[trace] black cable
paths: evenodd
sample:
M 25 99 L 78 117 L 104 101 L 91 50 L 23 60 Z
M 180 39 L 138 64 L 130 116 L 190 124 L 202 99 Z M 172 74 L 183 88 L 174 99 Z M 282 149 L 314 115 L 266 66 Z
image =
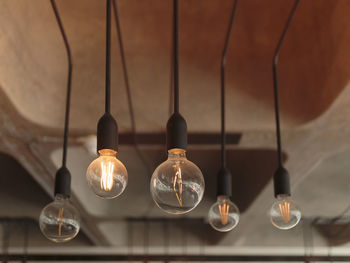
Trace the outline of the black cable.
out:
M 170 82 L 169 105 L 169 116 L 171 116 L 172 115 L 174 106 L 173 107 L 174 101 L 174 69 L 173 71 L 174 65 L 174 55 L 172 51 L 171 51 L 170 68 Z M 171 49 L 173 49 L 172 47 Z
M 114 15 L 117 32 L 118 39 L 119 43 L 120 53 L 123 71 L 124 78 L 128 100 L 129 110 L 131 117 L 130 119 L 131 123 L 132 130 L 134 131 L 136 126 L 135 121 L 134 115 L 134 111 L 132 105 L 132 100 L 129 82 L 128 72 L 127 70 L 126 61 L 123 42 L 122 38 L 121 29 L 118 12 L 117 5 L 115 0 L 113 0 L 112 4 Z
M 173 23 L 174 33 L 173 31 L 174 37 L 173 50 L 174 54 L 173 56 L 174 62 L 174 66 L 173 70 L 174 70 L 173 76 L 174 80 L 174 112 L 177 113 L 179 112 L 179 74 L 178 69 L 179 71 L 178 60 L 178 10 L 178 0 L 174 0 L 173 3 L 173 19 L 174 19 Z
M 147 169 L 147 174 L 152 175 L 152 169 L 148 163 L 144 155 L 138 146 L 137 141 L 136 134 L 137 134 L 135 117 L 133 103 L 131 93 L 130 83 L 129 80 L 125 54 L 123 41 L 117 5 L 116 0 L 113 0 L 112 4 L 116 27 L 121 57 L 124 79 L 127 95 L 128 105 L 130 117 L 132 133 L 133 135 L 133 141 L 136 152 L 139 157 L 141 161 Z M 154 205 L 153 199 L 150 202 L 146 210 L 145 215 L 149 213 L 150 209 L 152 209 Z
M 110 77 L 111 57 L 110 59 L 111 53 L 111 9 L 110 11 L 111 1 L 107 0 L 106 5 L 107 3 L 106 12 L 106 75 L 105 86 L 106 84 L 105 91 L 105 111 L 106 113 L 110 113 Z
M 129 80 L 125 54 L 122 35 L 117 6 L 116 0 L 113 0 L 113 9 L 118 38 L 121 58 L 124 78 L 127 95 L 128 105 L 130 117 L 132 133 L 133 135 L 133 142 L 137 153 L 142 162 L 147 169 L 148 171 L 148 175 L 152 173 L 148 163 L 138 146 L 136 138 L 136 124 L 133 104 L 130 85 Z
M 55 0 L 51 0 L 51 4 L 61 33 L 63 38 L 67 54 L 68 62 L 68 75 L 67 88 L 66 103 L 65 122 L 64 131 L 63 144 L 62 165 L 64 167 L 66 166 L 67 154 L 68 135 L 69 129 L 69 124 L 70 104 L 71 90 L 72 68 L 72 57 L 70 48 L 64 28 L 56 5 Z
M 231 33 L 235 16 L 237 7 L 238 0 L 236 0 L 233 7 L 230 20 L 228 31 L 227 31 L 225 43 L 222 56 L 221 67 L 221 150 L 222 168 L 226 168 L 226 143 L 225 122 L 225 72 L 227 55 L 227 51 Z
M 281 46 L 283 41 L 290 26 L 294 16 L 297 8 L 299 4 L 300 0 L 295 0 L 295 3 L 291 12 L 288 19 L 283 32 L 276 48 L 273 60 L 273 71 L 274 93 L 275 114 L 276 128 L 276 133 L 278 156 L 278 164 L 280 168 L 282 165 L 283 160 L 282 151 L 281 138 L 280 127 L 279 106 L 278 92 L 277 79 L 277 68 L 278 58 Z

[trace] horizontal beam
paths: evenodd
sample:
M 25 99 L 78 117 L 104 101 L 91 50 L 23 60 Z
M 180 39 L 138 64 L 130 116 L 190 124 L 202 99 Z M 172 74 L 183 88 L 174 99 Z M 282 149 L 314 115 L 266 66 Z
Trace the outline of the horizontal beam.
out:
M 27 261 L 106 261 L 140 261 L 144 262 L 149 261 L 160 261 L 164 262 L 173 261 L 200 261 L 205 262 L 222 261 L 229 262 L 227 261 L 256 262 L 308 262 L 313 261 L 326 262 L 332 262 L 336 261 L 341 262 L 350 261 L 350 256 L 314 256 L 308 257 L 300 255 L 104 255 L 78 255 L 74 254 L 70 255 L 65 254 L 63 255 L 52 255 L 46 254 L 42 255 L 38 254 L 30 254 L 26 255 L 20 254 L 11 254 L 7 255 L 0 255 L 0 260 L 4 261 L 20 261 L 24 259 Z
M 164 145 L 166 141 L 165 133 L 138 133 L 135 135 L 131 133 L 119 133 L 119 145 L 131 145 L 135 143 L 135 142 L 140 145 Z M 188 133 L 188 144 L 197 145 L 213 145 L 221 143 L 221 138 L 219 133 Z M 237 145 L 241 138 L 241 133 L 226 133 L 226 143 L 230 145 Z

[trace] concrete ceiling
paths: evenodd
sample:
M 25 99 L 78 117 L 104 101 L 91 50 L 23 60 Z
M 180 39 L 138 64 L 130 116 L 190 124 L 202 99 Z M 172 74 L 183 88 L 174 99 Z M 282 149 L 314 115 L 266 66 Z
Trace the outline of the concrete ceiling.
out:
M 242 211 L 240 225 L 233 231 L 226 235 L 215 233 L 206 223 L 206 214 L 215 197 L 215 177 L 219 167 L 219 144 L 190 145 L 188 157 L 201 167 L 206 179 L 206 195 L 199 207 L 181 220 L 166 215 L 156 208 L 150 196 L 148 186 L 152 171 L 165 157 L 163 144 L 140 144 L 137 151 L 134 145 L 121 142 L 120 157 L 129 171 L 129 184 L 125 193 L 118 199 L 109 201 L 98 199 L 88 189 L 85 180 L 85 169 L 95 157 L 91 152 L 94 144 L 97 121 L 104 109 L 105 2 L 98 0 L 56 0 L 72 49 L 74 62 L 70 140 L 68 155 L 68 166 L 72 173 L 72 199 L 83 217 L 82 233 L 75 242 L 77 251 L 84 251 L 93 244 L 101 250 L 104 245 L 125 252 L 130 245 L 142 252 L 147 230 L 148 244 L 153 251 L 163 252 L 165 243 L 181 252 L 185 244 L 202 253 L 231 253 L 233 247 L 238 251 L 249 251 L 252 247 L 270 252 L 303 248 L 302 225 L 291 231 L 283 232 L 273 229 L 266 214 L 273 200 L 271 177 L 276 166 L 272 84 L 272 58 L 275 47 L 294 1 L 264 0 L 240 0 L 229 49 L 227 71 L 227 131 L 243 135 L 238 144 L 228 145 L 229 167 L 233 175 L 234 200 Z M 301 208 L 306 222 L 315 217 L 335 217 L 349 205 L 348 194 L 350 190 L 348 179 L 350 151 L 350 85 L 350 29 L 348 21 L 350 0 L 303 0 L 300 5 L 281 51 L 278 73 L 281 100 L 283 143 L 286 165 L 291 175 L 293 196 Z M 36 220 L 41 207 L 48 201 L 52 191 L 55 171 L 60 165 L 67 65 L 65 50 L 48 0 L 0 0 L 0 151 L 0 163 L 4 162 L 1 184 L 8 186 L 1 191 L 1 217 L 28 217 Z M 117 0 L 128 67 L 137 133 L 157 134 L 164 131 L 170 108 L 171 48 L 172 2 L 161 0 Z M 180 2 L 180 108 L 187 121 L 190 133 L 218 133 L 220 125 L 220 73 L 220 58 L 233 0 L 188 0 Z M 112 111 L 123 134 L 132 133 L 132 128 L 115 27 L 113 27 L 112 72 Z M 48 244 L 33 229 L 32 249 L 47 251 Z M 318 249 L 327 246 L 327 238 L 314 230 L 314 246 Z M 350 245 L 346 242 L 333 242 L 345 249 Z M 32 197 L 26 200 L 24 190 Z M 12 246 L 22 246 L 15 242 Z

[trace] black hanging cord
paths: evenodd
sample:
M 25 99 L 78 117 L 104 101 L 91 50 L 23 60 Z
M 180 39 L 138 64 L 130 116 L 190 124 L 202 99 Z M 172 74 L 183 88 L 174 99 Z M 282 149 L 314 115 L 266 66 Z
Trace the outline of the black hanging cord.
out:
M 64 132 L 63 145 L 62 167 L 66 167 L 67 151 L 68 136 L 69 126 L 70 102 L 71 92 L 72 67 L 72 59 L 70 47 L 63 26 L 55 1 L 56 0 L 51 0 L 51 4 L 58 24 L 63 38 L 67 54 L 68 60 L 68 73 L 67 90 L 66 101 L 65 122 Z
M 113 11 L 114 15 L 118 38 L 120 51 L 123 70 L 125 86 L 126 88 L 128 104 L 130 116 L 132 133 L 133 135 L 133 141 L 135 148 L 137 154 L 147 170 L 147 174 L 152 175 L 152 169 L 149 164 L 147 160 L 138 145 L 136 138 L 136 124 L 133 104 L 130 85 L 129 80 L 127 67 L 123 41 L 122 34 L 119 17 L 117 4 L 116 0 L 113 0 L 112 3 Z M 148 215 L 149 211 L 154 207 L 154 203 L 152 199 L 146 209 L 145 216 Z
M 106 77 L 105 82 L 106 88 L 105 93 L 105 111 L 106 113 L 110 113 L 110 77 L 111 57 L 111 9 L 110 11 L 111 4 L 111 0 L 107 0 L 106 3 L 107 4 L 106 9 Z
M 170 81 L 169 86 L 170 90 L 169 95 L 169 116 L 171 116 L 172 115 L 174 106 L 173 107 L 174 101 L 174 81 L 174 69 L 173 71 L 174 65 L 174 55 L 173 48 L 171 48 L 171 52 L 170 67 Z M 172 44 L 173 46 L 173 43 Z
M 135 121 L 134 114 L 131 92 L 130 87 L 128 74 L 125 55 L 123 42 L 122 37 L 121 29 L 118 12 L 116 0 L 113 0 L 112 4 L 116 27 L 119 44 L 121 59 L 124 77 L 124 81 L 125 83 L 128 101 L 130 116 L 131 114 L 131 124 L 134 135 L 136 134 L 136 125 Z M 135 136 L 134 139 L 134 144 L 135 142 Z
M 136 124 L 134 111 L 130 85 L 129 80 L 125 54 L 122 36 L 120 23 L 119 18 L 117 5 L 116 0 L 113 0 L 112 4 L 115 21 L 117 32 L 119 44 L 121 58 L 123 70 L 124 78 L 124 80 L 126 88 L 128 103 L 130 116 L 132 133 L 133 133 L 133 142 L 135 146 L 136 151 L 144 165 L 147 169 L 148 170 L 148 174 L 152 174 L 152 170 L 143 154 L 138 146 L 136 139 Z
M 173 56 L 174 64 L 173 68 L 174 72 L 173 76 L 174 82 L 174 113 L 170 117 L 167 123 L 167 131 L 166 138 L 167 150 L 177 149 L 181 149 L 186 150 L 187 146 L 187 125 L 185 120 L 179 112 L 179 79 L 178 74 L 179 74 L 178 70 L 179 66 L 178 67 L 179 62 L 178 53 L 178 0 L 173 0 L 173 20 L 174 18 L 173 25 Z
M 221 152 L 222 168 L 226 168 L 226 142 L 225 121 L 225 71 L 227 55 L 227 51 L 231 33 L 236 12 L 238 0 L 236 0 L 233 7 L 230 20 L 229 27 L 227 33 L 224 47 L 222 56 L 221 67 Z
M 174 58 L 174 66 L 173 70 L 174 70 L 173 76 L 174 82 L 174 112 L 177 113 L 179 112 L 179 75 L 178 68 L 179 70 L 178 61 L 178 0 L 174 0 L 173 3 L 173 19 L 174 19 L 173 23 L 173 27 L 174 33 L 173 31 L 174 36 L 173 41 L 174 41 L 173 46 Z
M 300 0 L 296 0 L 293 7 L 286 24 L 283 32 L 276 48 L 273 61 L 273 70 L 274 92 L 274 98 L 275 110 L 276 132 L 277 145 L 278 155 L 278 163 L 279 167 L 282 167 L 283 158 L 282 155 L 281 136 L 280 129 L 279 106 L 278 92 L 277 79 L 277 68 L 278 58 L 281 46 L 286 36 L 286 34 L 290 26 L 294 16 L 297 8 L 299 4 Z

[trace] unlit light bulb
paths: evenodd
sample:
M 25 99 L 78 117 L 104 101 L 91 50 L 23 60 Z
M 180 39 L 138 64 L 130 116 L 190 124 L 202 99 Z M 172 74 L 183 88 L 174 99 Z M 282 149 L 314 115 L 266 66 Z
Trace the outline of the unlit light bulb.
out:
M 86 173 L 86 177 L 88 184 L 90 188 L 97 196 L 108 199 L 114 198 L 122 194 L 125 189 L 127 185 L 128 180 L 128 176 L 127 171 L 123 163 L 116 158 L 117 152 L 113 150 L 104 149 L 99 151 L 99 157 L 92 162 L 89 166 Z
M 231 230 L 236 227 L 239 221 L 240 215 L 240 213 L 238 207 L 230 200 L 228 196 L 227 196 L 222 195 L 217 197 L 217 202 L 212 205 L 210 209 L 208 214 L 209 224 L 216 230 L 222 232 L 227 232 Z
M 301 213 L 299 209 L 295 203 L 290 197 L 289 195 L 278 195 L 270 210 L 270 218 L 271 222 L 275 227 L 283 230 L 287 230 L 292 228 L 296 226 L 299 222 L 301 218 Z
M 203 197 L 205 184 L 202 173 L 198 167 L 187 159 L 185 150 L 179 149 L 173 149 L 168 151 L 168 159 L 157 167 L 152 176 L 150 184 L 150 190 L 153 199 L 159 208 L 168 213 L 173 214 L 184 214 L 194 209 L 199 204 Z
M 74 238 L 78 234 L 80 227 L 80 218 L 78 213 L 74 206 L 70 202 L 69 198 L 65 196 L 61 195 L 56 195 L 55 200 L 43 208 L 40 215 L 39 219 L 39 223 L 40 229 L 44 236 L 50 240 L 59 243 L 68 241 Z

